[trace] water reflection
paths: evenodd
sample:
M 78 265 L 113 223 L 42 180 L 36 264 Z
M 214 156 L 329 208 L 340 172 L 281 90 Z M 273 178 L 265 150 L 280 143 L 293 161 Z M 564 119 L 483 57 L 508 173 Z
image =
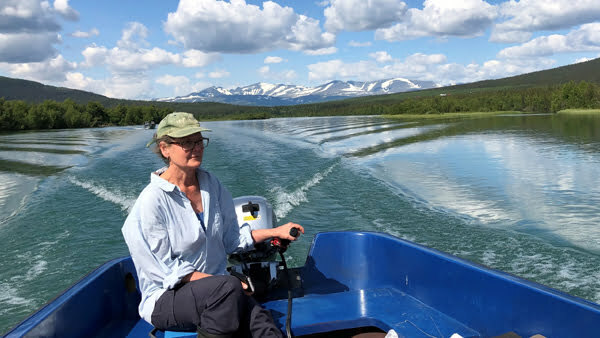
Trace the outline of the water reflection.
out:
M 574 122 L 572 117 L 540 116 L 526 116 L 470 121 L 399 139 L 355 151 L 350 141 L 347 148 L 352 155 L 362 157 L 358 161 L 371 168 L 374 175 L 396 187 L 401 193 L 426 203 L 430 207 L 446 210 L 466 219 L 471 223 L 499 227 L 532 234 L 561 245 L 573 246 L 600 253 L 600 230 L 596 226 L 600 221 L 600 187 L 595 183 L 600 174 L 600 158 L 598 152 L 598 118 Z M 580 137 L 577 132 L 578 126 L 589 130 Z
M 321 155 L 332 157 L 344 156 L 351 162 L 369 169 L 372 174 L 415 203 L 451 214 L 477 226 L 496 227 L 537 236 L 555 244 L 600 252 L 600 229 L 595 229 L 600 220 L 600 187 L 594 182 L 600 175 L 600 115 L 586 116 L 537 114 L 533 115 L 511 115 L 462 120 L 435 121 L 400 121 L 363 118 L 281 119 L 277 121 L 253 121 L 254 129 L 259 128 L 276 139 L 283 135 L 290 135 L 302 142 L 315 145 Z

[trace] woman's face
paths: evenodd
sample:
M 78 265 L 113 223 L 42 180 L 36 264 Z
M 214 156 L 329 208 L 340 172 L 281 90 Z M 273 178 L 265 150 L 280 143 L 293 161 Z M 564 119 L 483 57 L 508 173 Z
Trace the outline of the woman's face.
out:
M 202 162 L 204 148 L 207 143 L 207 139 L 203 138 L 201 132 L 181 138 L 174 138 L 174 141 L 169 144 L 161 141 L 160 148 L 164 156 L 170 160 L 170 165 L 174 165 L 183 169 L 187 168 L 194 169 L 198 168 Z

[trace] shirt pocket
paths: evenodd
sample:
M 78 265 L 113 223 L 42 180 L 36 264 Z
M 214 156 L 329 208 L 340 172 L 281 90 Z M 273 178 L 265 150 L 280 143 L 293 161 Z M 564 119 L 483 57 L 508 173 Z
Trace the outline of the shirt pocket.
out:
M 196 254 L 204 248 L 207 239 L 200 222 L 194 214 L 194 217 L 178 217 L 170 228 L 170 237 L 173 254 L 177 256 L 184 256 L 192 254 Z
M 224 233 L 223 224 L 222 212 L 220 207 L 220 203 L 215 198 L 215 202 L 212 208 L 212 212 L 213 216 L 212 219 L 209 219 L 210 227 L 207 227 L 207 230 L 210 234 L 211 239 L 218 240 L 222 242 Z

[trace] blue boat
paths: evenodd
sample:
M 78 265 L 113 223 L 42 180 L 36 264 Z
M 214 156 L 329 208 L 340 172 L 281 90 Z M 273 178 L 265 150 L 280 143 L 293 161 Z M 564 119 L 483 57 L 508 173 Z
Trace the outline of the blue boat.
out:
M 537 335 L 548 337 L 600 337 L 600 305 L 509 274 L 491 269 L 445 253 L 386 234 L 371 232 L 323 232 L 314 237 L 304 265 L 287 271 L 278 268 L 265 293 L 256 295 L 263 306 L 270 310 L 281 331 L 286 332 L 286 320 L 292 334 L 297 337 L 334 337 L 353 336 L 362 332 L 380 332 L 381 336 L 392 330 L 400 337 L 531 337 Z M 130 256 L 109 261 L 82 279 L 7 333 L 6 337 L 146 337 L 153 327 L 139 317 L 137 309 L 140 298 L 135 269 Z M 195 335 L 195 333 L 171 332 L 156 332 L 157 337 L 177 337 Z M 292 295 L 292 311 L 288 311 L 288 297 Z

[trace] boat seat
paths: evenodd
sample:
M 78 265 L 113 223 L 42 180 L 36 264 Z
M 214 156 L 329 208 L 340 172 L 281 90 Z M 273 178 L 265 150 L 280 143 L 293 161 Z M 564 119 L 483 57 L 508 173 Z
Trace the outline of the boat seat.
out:
M 292 323 L 292 332 L 297 336 L 361 327 L 374 326 L 384 331 L 395 330 L 399 336 L 414 337 L 449 337 L 456 333 L 463 337 L 480 337 L 479 333 L 450 317 L 430 307 L 405 293 L 393 288 L 354 290 L 336 293 L 324 294 L 308 294 L 303 297 L 293 298 Z M 285 332 L 285 324 L 287 313 L 287 298 L 263 303 L 264 307 L 271 311 L 276 324 Z M 150 324 L 141 319 L 127 337 L 147 337 L 152 328 Z M 158 331 L 155 337 L 160 338 L 191 337 L 196 336 L 195 332 Z
M 405 293 L 393 288 L 354 290 L 330 294 L 309 294 L 293 300 L 292 319 L 292 330 L 295 336 L 361 327 L 374 326 L 385 331 L 394 329 L 400 337 L 449 337 L 456 333 L 463 337 L 480 337 L 479 333 L 450 317 L 430 307 Z M 271 311 L 276 323 L 284 330 L 287 310 L 287 299 L 266 302 L 263 306 Z
M 129 338 L 148 337 L 150 332 L 155 328 L 143 319 L 139 319 L 139 320 L 126 337 Z M 189 337 L 196 337 L 197 333 L 195 332 L 189 332 L 167 331 L 163 331 L 159 330 L 155 332 L 156 338 L 166 338 Z

